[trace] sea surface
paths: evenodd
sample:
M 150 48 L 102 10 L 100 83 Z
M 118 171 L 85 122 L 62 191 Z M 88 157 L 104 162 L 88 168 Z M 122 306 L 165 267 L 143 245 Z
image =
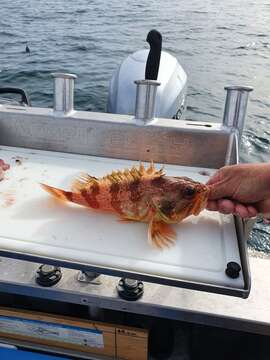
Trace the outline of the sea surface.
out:
M 266 0 L 188 0 L 139 0 L 78 0 L 74 1 L 60 0 L 0 0 L 0 86 L 15 86 L 22 87 L 29 93 L 33 106 L 52 107 L 53 101 L 53 87 L 52 72 L 64 71 L 76 74 L 75 107 L 83 110 L 106 111 L 106 106 L 109 82 L 113 72 L 125 57 L 139 49 L 148 48 L 145 38 L 149 30 L 154 28 L 160 31 L 163 37 L 163 49 L 176 57 L 188 75 L 187 119 L 221 122 L 225 97 L 224 85 L 248 85 L 255 88 L 250 97 L 247 120 L 241 148 L 241 161 L 248 162 L 270 161 L 270 153 L 270 3 Z M 270 225 L 259 222 L 255 225 L 249 244 L 250 248 L 270 254 Z M 26 44 L 31 49 L 30 55 L 25 53 Z

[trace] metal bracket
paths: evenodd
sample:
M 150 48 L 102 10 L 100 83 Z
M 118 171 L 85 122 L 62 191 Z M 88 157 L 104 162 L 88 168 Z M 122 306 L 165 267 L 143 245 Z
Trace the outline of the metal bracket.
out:
M 80 271 L 77 278 L 78 281 L 84 283 L 96 285 L 101 285 L 101 284 L 100 277 L 99 279 L 100 274 L 93 272 L 84 271 Z

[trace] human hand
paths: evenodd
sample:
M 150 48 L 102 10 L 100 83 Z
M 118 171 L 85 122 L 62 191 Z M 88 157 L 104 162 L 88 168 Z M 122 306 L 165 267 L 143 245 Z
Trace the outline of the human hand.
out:
M 259 164 L 243 164 L 226 166 L 217 171 L 207 184 L 210 188 L 209 200 L 207 206 L 207 210 L 218 211 L 225 214 L 236 214 L 244 218 L 256 217 L 258 213 L 270 213 L 270 164 L 262 163 Z

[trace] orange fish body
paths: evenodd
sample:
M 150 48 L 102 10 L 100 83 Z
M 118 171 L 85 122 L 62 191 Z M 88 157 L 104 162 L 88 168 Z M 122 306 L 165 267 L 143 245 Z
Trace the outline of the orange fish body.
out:
M 44 189 L 58 199 L 71 202 L 100 211 L 116 213 L 124 221 L 137 221 L 149 223 L 148 235 L 148 239 L 151 244 L 156 247 L 161 248 L 172 245 L 175 241 L 176 235 L 174 231 L 168 224 L 178 223 L 190 215 L 197 215 L 205 208 L 208 196 L 209 190 L 207 186 L 186 177 L 173 177 L 165 176 L 163 169 L 157 171 L 152 162 L 147 170 L 141 163 L 139 168 L 134 167 L 130 170 L 118 171 L 114 171 L 110 174 L 101 178 L 97 178 L 84 174 L 74 181 L 70 191 L 66 191 L 43 184 L 41 184 Z

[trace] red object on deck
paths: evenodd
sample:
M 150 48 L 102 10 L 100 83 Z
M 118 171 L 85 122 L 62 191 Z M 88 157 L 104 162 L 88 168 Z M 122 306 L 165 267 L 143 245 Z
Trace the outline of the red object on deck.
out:
M 4 176 L 4 171 L 8 170 L 10 167 L 11 166 L 3 161 L 5 160 L 0 159 L 0 181 L 3 180 Z

